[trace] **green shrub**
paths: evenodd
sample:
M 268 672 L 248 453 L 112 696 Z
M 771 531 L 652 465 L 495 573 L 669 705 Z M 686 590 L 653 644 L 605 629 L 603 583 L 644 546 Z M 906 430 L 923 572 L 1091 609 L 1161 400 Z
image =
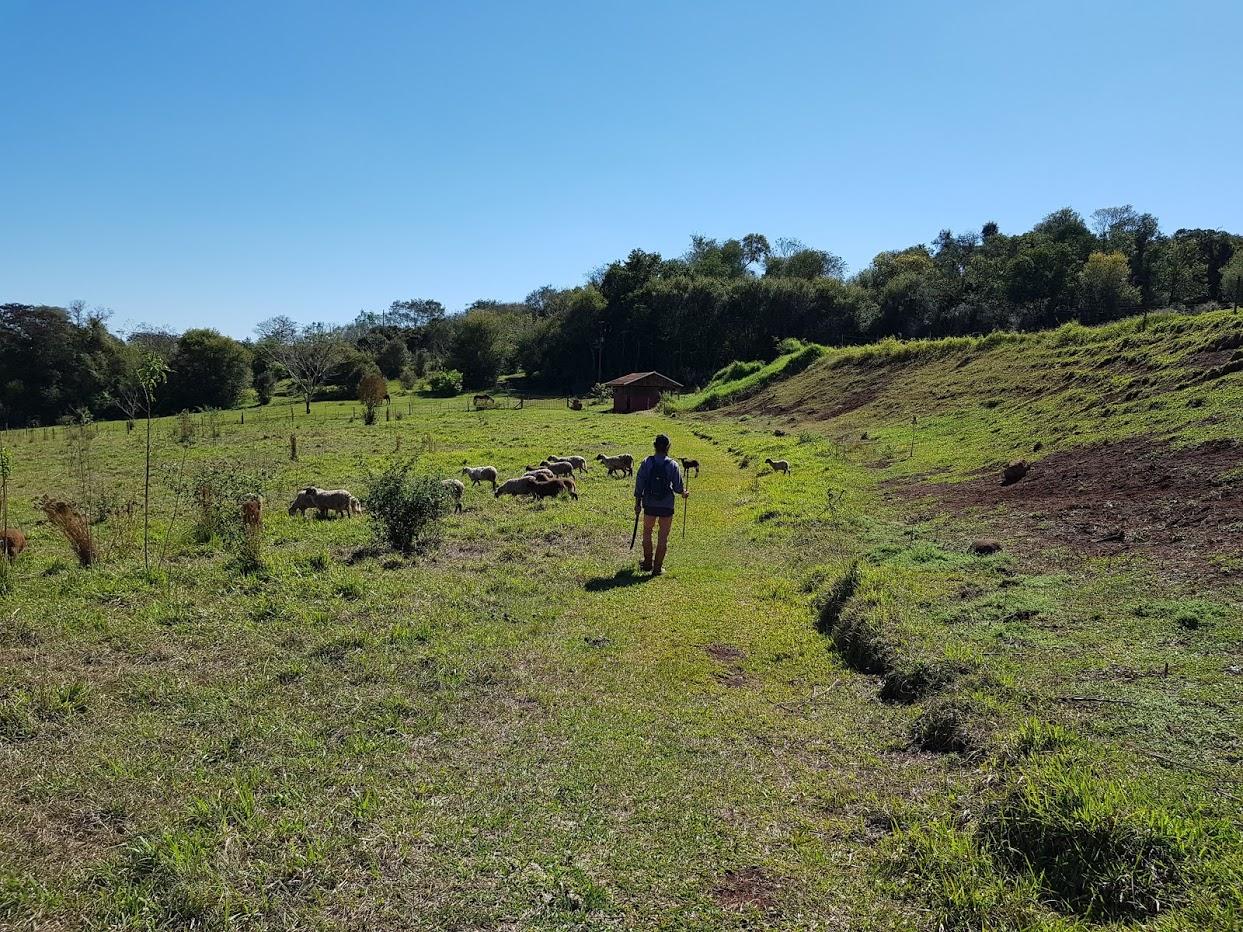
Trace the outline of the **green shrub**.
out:
M 428 389 L 431 394 L 443 397 L 449 397 L 459 394 L 462 390 L 462 373 L 457 370 L 442 370 L 430 373 L 427 377 Z
M 240 509 L 244 502 L 260 498 L 270 476 L 264 469 L 252 467 L 233 459 L 213 459 L 199 462 L 189 480 L 195 507 L 195 514 L 192 532 L 195 540 L 204 543 L 218 537 L 232 544 L 242 543 L 245 536 Z M 177 492 L 178 477 L 171 477 L 170 483 Z
M 889 857 L 883 862 L 882 873 L 893 880 L 897 894 L 927 902 L 932 911 L 928 928 L 950 930 L 1013 929 L 1029 927 L 1035 890 L 1031 878 L 1016 879 L 999 870 L 989 852 L 982 848 L 974 835 L 960 830 L 946 820 L 938 820 L 899 831 L 889 843 Z
M 761 370 L 766 364 L 762 361 L 734 361 L 713 374 L 709 384 L 712 385 L 740 380 Z
M 1064 752 L 1020 767 L 982 827 L 989 845 L 1015 868 L 1030 870 L 1044 889 L 1068 908 L 1094 919 L 1143 918 L 1185 900 L 1191 863 L 1204 848 L 1199 826 L 1163 809 L 1149 805 L 1139 789 L 1094 775 L 1090 767 Z
M 369 474 L 363 499 L 377 539 L 385 545 L 404 554 L 425 549 L 438 541 L 442 519 L 450 509 L 449 492 L 438 478 L 414 474 L 415 463 L 412 459 L 394 462 L 378 472 Z

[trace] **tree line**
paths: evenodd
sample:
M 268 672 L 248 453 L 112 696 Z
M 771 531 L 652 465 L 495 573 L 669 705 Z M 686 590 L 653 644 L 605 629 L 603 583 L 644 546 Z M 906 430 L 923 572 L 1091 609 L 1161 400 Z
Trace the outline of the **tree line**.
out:
M 692 235 L 689 250 L 673 259 L 639 249 L 592 272 L 580 287 L 535 289 L 521 301 L 480 300 L 456 315 L 433 299 L 402 299 L 379 311 L 363 311 L 345 327 L 275 318 L 259 324 L 252 339 L 241 341 L 201 327 L 178 334 L 149 328 L 121 336 L 108 329 L 109 312 L 77 303 L 64 307 L 0 304 L 0 419 L 13 426 L 89 416 L 142 417 L 146 403 L 137 374 L 153 357 L 165 365 L 168 377 L 153 403 L 158 413 L 235 406 L 251 392 L 265 404 L 281 381 L 308 406 L 313 397 L 375 395 L 375 375 L 441 395 L 493 386 L 502 374 L 519 373 L 531 388 L 577 392 L 628 371 L 658 370 L 693 386 L 733 359 L 770 359 L 784 337 L 838 346 L 886 337 L 916 338 L 1050 327 L 1072 320 L 1092 324 L 1159 307 L 1237 306 L 1243 299 L 1243 236 L 1209 228 L 1163 232 L 1156 217 L 1128 206 L 1097 210 L 1087 220 L 1070 208 L 1054 211 L 1026 232 L 1007 234 L 990 221 L 977 232 L 941 231 L 931 243 L 881 253 L 851 277 L 838 256 L 793 240 L 754 234 L 722 240 Z

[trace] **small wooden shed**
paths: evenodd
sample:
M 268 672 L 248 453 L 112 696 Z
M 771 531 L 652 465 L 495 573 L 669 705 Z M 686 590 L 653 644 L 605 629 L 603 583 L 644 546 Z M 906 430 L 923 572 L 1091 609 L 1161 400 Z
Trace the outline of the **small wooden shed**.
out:
M 656 371 L 631 373 L 614 379 L 604 384 L 613 392 L 613 412 L 618 413 L 627 413 L 654 408 L 663 393 L 680 391 L 684 386 Z

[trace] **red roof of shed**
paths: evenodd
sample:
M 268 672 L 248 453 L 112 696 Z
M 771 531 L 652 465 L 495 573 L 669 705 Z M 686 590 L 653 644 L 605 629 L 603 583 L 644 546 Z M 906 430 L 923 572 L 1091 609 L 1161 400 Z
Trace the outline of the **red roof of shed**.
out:
M 622 387 L 643 385 L 670 388 L 683 388 L 682 384 L 656 371 L 629 373 L 605 383 L 606 387 Z

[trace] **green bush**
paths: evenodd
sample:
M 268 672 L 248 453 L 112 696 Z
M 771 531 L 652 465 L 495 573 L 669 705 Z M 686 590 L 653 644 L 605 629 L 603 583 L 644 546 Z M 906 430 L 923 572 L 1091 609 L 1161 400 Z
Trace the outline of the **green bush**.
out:
M 715 372 L 708 384 L 717 384 L 739 380 L 761 370 L 766 364 L 761 361 L 735 361 Z
M 451 510 L 449 492 L 438 478 L 414 474 L 415 463 L 412 459 L 393 463 L 367 477 L 367 487 L 363 499 L 377 539 L 383 544 L 402 553 L 424 550 L 439 539 L 442 518 Z
M 244 502 L 262 497 L 263 490 L 270 477 L 268 472 L 231 459 L 214 459 L 200 462 L 190 477 L 189 484 L 195 507 L 194 520 L 192 531 L 194 539 L 204 543 L 218 537 L 232 544 L 241 544 L 245 535 L 242 524 L 241 507 Z M 169 483 L 179 495 L 177 477 L 171 477 Z
M 427 380 L 429 393 L 437 396 L 448 397 L 459 394 L 462 390 L 463 380 L 462 373 L 457 370 L 440 370 L 429 374 Z
M 1141 789 L 1101 778 L 1067 752 L 1061 752 L 1019 768 L 982 828 L 990 846 L 1015 868 L 1031 870 L 1043 888 L 1069 908 L 1094 919 L 1141 918 L 1171 907 L 1186 899 L 1191 864 L 1205 846 L 1198 825 L 1147 803 Z

